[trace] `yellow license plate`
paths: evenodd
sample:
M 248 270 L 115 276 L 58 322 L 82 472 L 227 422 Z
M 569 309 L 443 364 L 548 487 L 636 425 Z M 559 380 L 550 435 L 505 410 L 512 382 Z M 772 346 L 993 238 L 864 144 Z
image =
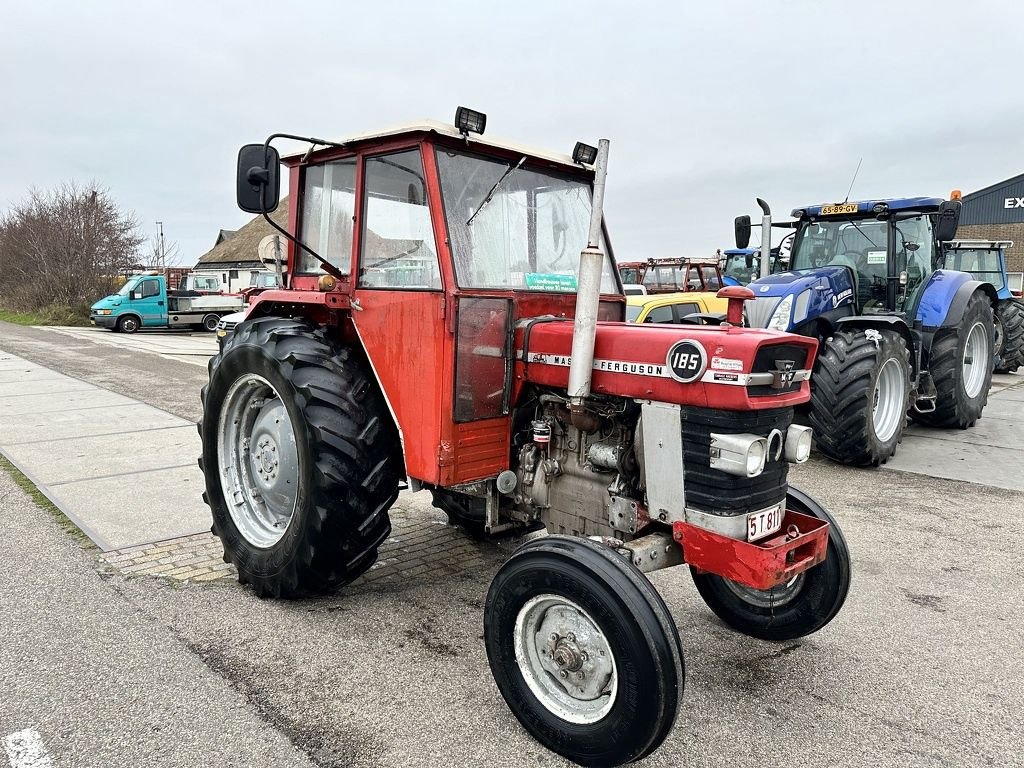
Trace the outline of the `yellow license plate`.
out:
M 834 215 L 853 214 L 858 212 L 858 203 L 843 203 L 845 204 L 823 205 L 821 209 L 821 215 Z

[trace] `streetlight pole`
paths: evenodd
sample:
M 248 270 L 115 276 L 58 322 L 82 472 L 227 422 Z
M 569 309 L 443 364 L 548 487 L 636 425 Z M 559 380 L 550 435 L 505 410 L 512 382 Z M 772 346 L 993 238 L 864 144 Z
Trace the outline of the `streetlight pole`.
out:
M 159 229 L 159 253 L 158 255 L 160 268 L 166 272 L 164 244 L 163 221 L 157 221 L 156 223 Z

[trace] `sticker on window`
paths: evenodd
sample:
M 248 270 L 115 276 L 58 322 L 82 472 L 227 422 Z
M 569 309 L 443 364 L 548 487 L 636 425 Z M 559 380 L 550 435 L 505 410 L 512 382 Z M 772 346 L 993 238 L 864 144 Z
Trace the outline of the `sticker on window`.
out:
M 868 251 L 867 256 L 867 264 L 886 264 L 886 251 L 882 250 L 878 250 L 876 251 Z
M 577 281 L 576 276 L 572 274 L 542 273 L 526 273 L 525 277 L 526 287 L 531 290 L 568 292 L 577 290 Z

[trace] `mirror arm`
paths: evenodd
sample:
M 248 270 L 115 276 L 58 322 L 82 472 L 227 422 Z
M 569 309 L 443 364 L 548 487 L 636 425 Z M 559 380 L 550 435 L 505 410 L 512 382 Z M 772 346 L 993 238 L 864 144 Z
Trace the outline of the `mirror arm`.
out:
M 344 281 L 345 277 L 342 272 L 271 219 L 265 208 L 262 212 L 263 217 L 270 225 L 298 247 L 303 249 L 317 260 L 321 265 L 326 273 L 340 281 Z M 345 148 L 343 144 L 315 138 L 283 133 L 270 134 L 263 145 L 265 154 L 269 150 L 271 142 L 277 138 L 283 138 L 307 142 L 311 144 L 311 148 L 317 145 L 329 146 L 339 148 Z M 266 169 L 259 169 L 266 177 L 258 183 L 264 185 L 268 176 Z M 255 168 L 250 170 L 248 175 L 251 180 Z M 303 159 L 304 163 L 308 158 L 311 152 L 307 152 Z M 261 196 L 261 208 L 262 204 L 262 194 Z

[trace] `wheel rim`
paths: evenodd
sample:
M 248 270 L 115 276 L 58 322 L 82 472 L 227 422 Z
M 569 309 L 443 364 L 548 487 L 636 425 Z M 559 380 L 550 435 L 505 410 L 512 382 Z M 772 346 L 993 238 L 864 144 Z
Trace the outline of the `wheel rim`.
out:
M 978 322 L 973 325 L 968 334 L 962 361 L 962 368 L 964 387 L 968 397 L 973 398 L 980 394 L 985 378 L 987 364 L 990 363 L 988 351 L 988 334 L 985 324 Z
M 135 331 L 137 327 L 135 320 L 131 318 L 126 318 L 122 324 L 123 329 L 129 332 Z
M 882 366 L 876 379 L 873 395 L 872 425 L 877 439 L 883 442 L 890 440 L 897 431 L 905 415 L 906 383 L 902 366 L 896 358 L 889 358 Z
M 559 718 L 575 724 L 592 724 L 606 716 L 614 704 L 617 693 L 617 669 L 614 656 L 606 638 L 599 626 L 579 605 L 561 595 L 543 594 L 532 598 L 522 606 L 516 618 L 514 633 L 514 646 L 516 661 L 527 685 L 543 706 Z
M 208 318 L 204 324 L 206 331 L 215 331 L 219 322 L 219 318 L 213 318 L 212 320 Z
M 246 374 L 236 380 L 226 394 L 218 431 L 218 460 L 223 497 L 232 520 L 241 535 L 252 545 L 259 548 L 270 548 L 284 536 L 295 515 L 299 473 L 298 455 L 293 425 L 282 400 L 267 380 L 255 374 Z
M 773 588 L 766 590 L 755 589 L 727 579 L 721 579 L 729 590 L 743 601 L 756 607 L 769 609 L 783 606 L 791 602 L 799 595 L 803 588 L 806 573 L 800 573 L 787 582 Z
M 994 331 L 994 354 L 998 355 L 1002 353 L 1004 340 L 1004 331 L 1002 321 L 997 315 L 995 318 Z

